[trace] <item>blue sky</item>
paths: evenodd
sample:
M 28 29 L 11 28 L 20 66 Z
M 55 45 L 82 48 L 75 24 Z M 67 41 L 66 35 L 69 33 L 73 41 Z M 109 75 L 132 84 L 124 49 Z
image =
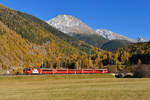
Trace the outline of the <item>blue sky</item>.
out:
M 120 34 L 123 35 L 127 36 L 134 39 L 139 36 L 146 38 L 148 40 L 150 40 L 150 0 L 0 0 L 0 2 L 10 8 L 24 12 L 31 14 L 45 21 L 50 19 L 60 14 L 66 14 L 74 16 L 81 20 L 85 23 L 89 25 L 91 27 L 95 29 L 103 29 L 103 28 L 111 30 Z

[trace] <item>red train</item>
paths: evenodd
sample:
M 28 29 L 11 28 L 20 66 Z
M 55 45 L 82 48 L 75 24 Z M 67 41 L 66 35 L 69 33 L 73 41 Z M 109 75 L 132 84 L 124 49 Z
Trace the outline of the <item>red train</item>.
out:
M 24 71 L 24 73 L 28 75 L 29 73 L 29 75 L 32 74 L 95 74 L 108 73 L 108 70 L 106 69 L 82 69 L 78 70 L 72 69 L 63 69 L 55 70 L 57 69 L 52 69 L 38 68 L 39 69 L 35 68 L 26 68 Z

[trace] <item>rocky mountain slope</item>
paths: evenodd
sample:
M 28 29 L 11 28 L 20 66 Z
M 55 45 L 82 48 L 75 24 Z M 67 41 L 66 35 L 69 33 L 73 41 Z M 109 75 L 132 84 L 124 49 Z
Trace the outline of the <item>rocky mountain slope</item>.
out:
M 81 35 L 91 34 L 95 33 L 95 31 L 87 25 L 83 23 L 83 22 L 76 18 L 72 16 L 68 15 L 60 15 L 46 22 L 49 24 L 63 32 L 70 35 L 75 34 L 83 34 Z

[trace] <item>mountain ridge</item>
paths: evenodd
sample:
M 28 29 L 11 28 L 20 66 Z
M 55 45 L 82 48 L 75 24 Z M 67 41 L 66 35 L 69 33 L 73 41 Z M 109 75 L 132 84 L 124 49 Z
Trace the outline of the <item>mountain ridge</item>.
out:
M 149 42 L 143 37 L 138 37 L 135 39 L 139 42 Z
M 122 35 L 118 34 L 106 29 L 98 29 L 97 28 L 96 33 L 102 36 L 107 39 L 112 40 L 125 40 L 135 43 L 139 41 L 137 41 Z
M 78 19 L 72 16 L 68 15 L 59 15 L 57 16 L 51 20 L 47 21 L 47 22 L 49 25 L 54 27 L 60 31 L 65 32 L 65 34 L 72 36 L 72 37 L 85 42 L 98 48 L 104 49 L 104 50 L 106 49 L 102 48 L 104 44 L 108 42 L 110 41 L 110 42 L 115 43 L 115 47 L 117 42 L 112 41 L 111 42 L 108 38 L 106 38 L 98 33 L 93 29 Z M 118 48 L 121 47 L 125 46 L 125 43 L 126 43 L 127 46 L 130 41 L 132 43 L 134 41 L 135 44 L 135 41 L 133 40 L 126 37 L 124 37 L 120 35 L 118 36 L 121 37 L 120 41 L 117 43 L 120 45 L 116 47 Z M 109 50 L 115 50 L 116 48 L 111 46 L 112 49 Z M 89 30 L 90 28 L 90 31 L 86 31 L 86 32 L 83 30 Z M 124 40 L 128 40 L 129 42 L 125 42 L 126 41 Z M 119 44 L 123 44 L 123 46 L 122 46 Z M 79 30 L 74 30 L 74 29 L 78 29 Z M 114 33 L 110 31 L 111 33 L 116 34 Z M 119 39 L 115 40 L 117 41 Z M 121 39 L 124 38 L 123 40 Z M 82 28 L 83 27 L 85 28 Z M 107 32 L 108 34 L 108 31 Z
M 90 27 L 79 19 L 71 15 L 67 15 L 63 14 L 61 15 L 59 15 L 47 21 L 46 22 L 50 25 L 54 27 L 62 32 L 64 32 L 64 33 L 69 35 L 72 36 L 75 34 L 88 35 L 98 34 L 100 36 L 104 37 L 105 39 L 112 40 L 125 40 L 133 43 L 142 42 L 146 42 L 146 40 L 140 37 L 142 39 L 135 40 L 130 38 L 116 33 L 106 29 L 97 29 L 95 30 Z

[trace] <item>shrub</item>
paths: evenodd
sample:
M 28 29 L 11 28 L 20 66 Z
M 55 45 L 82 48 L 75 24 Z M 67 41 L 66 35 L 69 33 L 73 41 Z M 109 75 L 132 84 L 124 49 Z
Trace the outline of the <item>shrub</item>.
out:
M 135 65 L 133 68 L 134 77 L 139 78 L 150 78 L 150 65 Z

